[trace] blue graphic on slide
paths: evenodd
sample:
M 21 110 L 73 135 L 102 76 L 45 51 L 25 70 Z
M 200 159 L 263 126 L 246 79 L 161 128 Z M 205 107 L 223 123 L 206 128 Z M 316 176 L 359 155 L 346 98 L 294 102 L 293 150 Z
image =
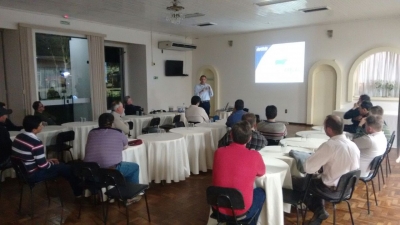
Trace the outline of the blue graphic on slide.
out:
M 265 45 L 267 46 L 258 46 L 256 47 L 255 60 L 255 68 L 257 68 L 259 63 L 263 57 L 266 52 L 267 52 L 270 47 L 270 45 Z

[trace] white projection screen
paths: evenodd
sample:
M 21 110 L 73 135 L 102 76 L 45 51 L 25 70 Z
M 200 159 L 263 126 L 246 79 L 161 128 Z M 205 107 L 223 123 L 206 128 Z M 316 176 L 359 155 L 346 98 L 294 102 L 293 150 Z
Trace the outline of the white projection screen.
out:
M 255 51 L 255 83 L 299 83 L 304 82 L 304 64 L 305 46 L 305 42 L 295 42 L 291 43 L 285 43 L 268 45 L 260 46 L 256 46 Z

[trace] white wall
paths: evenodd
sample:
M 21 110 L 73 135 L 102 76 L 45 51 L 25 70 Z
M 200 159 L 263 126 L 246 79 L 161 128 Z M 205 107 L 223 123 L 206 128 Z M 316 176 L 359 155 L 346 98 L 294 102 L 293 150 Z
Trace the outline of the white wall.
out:
M 153 33 L 151 42 L 151 34 L 150 32 L 125 28 L 92 22 L 70 19 L 70 25 L 64 25 L 60 24 L 60 20 L 65 20 L 59 17 L 37 14 L 23 11 L 19 11 L 2 8 L 0 8 L 0 28 L 17 29 L 18 23 L 24 23 L 59 28 L 98 33 L 107 35 L 105 39 L 107 41 L 118 42 L 132 44 L 141 44 L 146 46 L 146 59 L 148 99 L 147 100 L 149 108 L 167 109 L 168 105 L 180 105 L 185 101 L 190 102 L 192 83 L 190 78 L 192 69 L 192 52 L 181 52 L 165 51 L 161 54 L 161 50 L 157 49 L 157 45 L 158 41 L 163 41 L 167 40 L 181 42 L 192 43 L 192 40 L 184 37 L 157 33 Z M 177 60 L 184 60 L 184 72 L 189 74 L 189 77 L 165 77 L 164 72 L 164 59 Z M 154 76 L 158 76 L 160 79 L 153 79 Z M 154 61 L 155 65 L 151 65 Z
M 321 59 L 335 59 L 341 68 L 344 76 L 342 83 L 341 104 L 345 108 L 347 92 L 348 74 L 354 61 L 365 52 L 373 48 L 387 46 L 400 47 L 400 18 L 393 19 L 383 19 L 367 21 L 358 21 L 328 25 L 322 25 L 276 30 L 252 33 L 203 38 L 193 41 L 199 47 L 193 54 L 193 74 L 197 73 L 198 69 L 204 65 L 213 65 L 220 74 L 220 99 L 221 104 L 228 101 L 232 103 L 239 98 L 243 99 L 247 108 L 265 118 L 265 105 L 273 104 L 278 107 L 278 119 L 293 122 L 306 123 L 307 88 L 308 72 L 312 65 Z M 255 46 L 279 43 L 296 42 L 301 41 L 306 41 L 305 62 L 305 76 L 304 83 L 298 84 L 254 84 L 254 68 Z M 373 102 L 376 104 L 384 105 L 387 111 L 397 110 L 398 103 Z M 328 38 L 326 30 L 333 30 L 333 38 Z M 233 46 L 229 48 L 228 41 L 233 39 Z M 192 84 L 198 81 L 193 79 Z M 288 113 L 283 113 L 286 108 Z

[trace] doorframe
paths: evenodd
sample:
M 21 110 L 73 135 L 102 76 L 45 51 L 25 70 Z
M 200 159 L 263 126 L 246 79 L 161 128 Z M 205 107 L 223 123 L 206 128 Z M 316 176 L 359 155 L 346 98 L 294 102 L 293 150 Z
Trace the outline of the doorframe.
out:
M 199 79 L 202 74 L 203 76 L 204 70 L 211 70 L 211 71 L 214 75 L 214 86 L 215 86 L 213 90 L 214 96 L 214 108 L 216 111 L 219 107 L 220 98 L 219 93 L 219 74 L 217 70 L 211 65 L 205 65 L 199 68 L 197 75 L 196 84 L 198 83 L 198 79 Z M 194 93 L 194 90 L 193 91 Z
M 336 101 L 335 108 L 338 109 L 340 108 L 340 105 L 342 93 L 342 71 L 336 60 L 321 60 L 317 62 L 310 68 L 308 76 L 308 84 L 307 105 L 307 124 L 313 124 L 314 94 L 315 96 L 314 89 L 314 85 L 315 75 L 319 67 L 325 65 L 332 67 L 336 73 Z

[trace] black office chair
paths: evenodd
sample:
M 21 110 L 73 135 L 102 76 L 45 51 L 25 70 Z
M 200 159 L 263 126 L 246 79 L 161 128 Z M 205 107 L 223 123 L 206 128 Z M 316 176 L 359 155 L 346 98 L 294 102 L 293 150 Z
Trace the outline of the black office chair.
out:
M 241 217 L 243 215 L 236 215 L 234 210 L 240 209 L 244 209 L 244 202 L 243 197 L 240 191 L 236 189 L 232 188 L 227 188 L 215 186 L 209 186 L 206 191 L 207 195 L 207 203 L 212 207 L 216 208 L 210 216 L 212 218 L 217 220 L 218 224 L 223 223 L 247 224 L 249 224 L 255 219 L 256 212 L 253 217 L 249 218 L 245 218 L 241 220 L 238 220 L 238 217 Z M 219 207 L 230 208 L 232 212 L 233 216 L 231 217 L 227 217 L 225 216 L 221 218 L 219 211 Z
M 160 119 L 159 117 L 155 117 L 153 118 L 152 118 L 148 126 L 142 129 L 142 133 L 145 134 L 149 133 L 149 130 L 152 128 L 156 127 L 160 125 Z
M 268 146 L 276 146 L 280 144 L 280 140 L 267 139 L 268 143 Z
M 164 129 L 167 132 L 171 129 L 175 128 L 177 123 L 180 122 L 181 118 L 181 115 L 179 114 L 177 115 L 175 115 L 173 119 L 172 124 L 168 124 L 160 126 L 160 128 Z
M 290 189 L 282 188 L 283 196 L 283 202 L 289 204 L 290 204 L 296 208 L 297 218 L 297 224 L 299 225 L 299 208 L 301 208 L 303 203 L 304 203 L 308 193 L 308 189 L 312 176 L 312 174 L 307 174 L 305 180 L 305 189 L 301 191 L 294 190 Z M 305 220 L 305 212 L 301 212 L 303 223 Z
M 1 165 L 0 166 L 0 199 L 1 197 L 1 180 L 3 176 L 2 175 L 3 172 L 8 169 L 13 168 L 12 164 L 10 159 L 6 162 L 5 162 Z
M 57 156 L 57 159 L 59 159 L 59 161 L 64 161 L 64 157 L 63 152 L 67 151 L 70 153 L 71 159 L 72 160 L 73 160 L 73 156 L 71 150 L 73 147 L 72 142 L 74 141 L 75 137 L 75 132 L 71 130 L 71 131 L 60 132 L 57 136 L 56 139 L 56 144 L 54 145 L 50 145 L 46 147 L 46 157 L 48 157 L 49 152 L 56 152 Z M 65 143 L 68 142 L 68 144 Z
M 388 177 L 388 170 L 390 174 L 391 172 L 391 167 L 389 159 L 389 154 L 392 148 L 393 143 L 395 139 L 395 131 L 393 131 L 390 139 L 387 145 L 387 147 L 386 151 L 384 155 L 384 159 L 386 159 L 386 177 Z M 381 169 L 382 171 L 382 166 Z
M 198 122 L 188 121 L 188 123 L 190 123 L 197 124 L 201 122 Z
M 128 121 L 127 123 L 129 127 L 128 137 L 131 137 L 130 131 L 133 129 L 133 125 L 134 125 L 132 121 Z
M 343 201 L 346 201 L 349 210 L 352 223 L 354 225 L 354 222 L 350 205 L 349 201 L 352 197 L 353 192 L 358 179 L 359 179 L 361 171 L 359 170 L 354 170 L 342 175 L 335 190 L 321 189 L 316 185 L 312 185 L 314 180 L 311 180 L 311 183 L 309 187 L 309 192 L 313 195 L 315 195 L 333 204 L 333 224 L 336 224 L 336 204 L 337 204 Z M 307 211 L 307 209 L 304 216 L 305 219 Z
M 111 169 L 99 169 L 99 175 L 101 179 L 107 187 L 107 190 L 105 193 L 109 198 L 113 198 L 122 200 L 126 208 L 126 212 L 127 224 L 129 224 L 129 213 L 128 208 L 126 204 L 128 200 L 133 198 L 137 196 L 141 193 L 143 193 L 145 199 L 147 212 L 148 216 L 148 221 L 151 222 L 147 198 L 145 190 L 149 189 L 149 185 L 140 184 L 126 183 L 125 179 L 121 173 L 117 170 Z M 105 214 L 104 222 L 107 223 L 108 211 L 109 203 L 107 203 Z M 108 188 L 108 187 L 113 186 L 115 187 Z
M 26 169 L 24 162 L 19 159 L 15 158 L 11 158 L 12 165 L 15 171 L 21 185 L 20 199 L 18 212 L 21 212 L 22 199 L 23 193 L 23 188 L 25 184 L 29 186 L 30 190 L 31 208 L 31 219 L 33 219 L 34 213 L 34 205 L 33 190 L 36 185 L 40 183 L 44 182 L 48 199 L 48 203 L 50 206 L 50 199 L 48 190 L 47 181 L 57 181 L 58 176 L 48 178 L 43 180 L 34 182 L 29 179 L 29 175 Z M 61 205 L 62 211 L 61 215 L 60 224 L 62 224 L 63 220 L 63 202 L 60 193 L 59 189 L 58 182 L 56 182 L 57 186 L 57 190 L 59 197 Z
M 371 162 L 369 167 L 371 170 L 368 176 L 366 177 L 361 177 L 360 180 L 366 185 L 367 199 L 368 214 L 370 214 L 370 211 L 369 194 L 367 182 L 371 182 L 376 205 L 378 205 L 377 202 L 375 191 L 374 184 L 373 180 L 378 173 L 379 175 L 379 169 L 383 160 L 383 156 L 376 156 Z M 383 175 L 382 176 L 383 178 Z
M 185 125 L 183 121 L 179 121 L 174 125 L 177 127 L 185 127 Z

